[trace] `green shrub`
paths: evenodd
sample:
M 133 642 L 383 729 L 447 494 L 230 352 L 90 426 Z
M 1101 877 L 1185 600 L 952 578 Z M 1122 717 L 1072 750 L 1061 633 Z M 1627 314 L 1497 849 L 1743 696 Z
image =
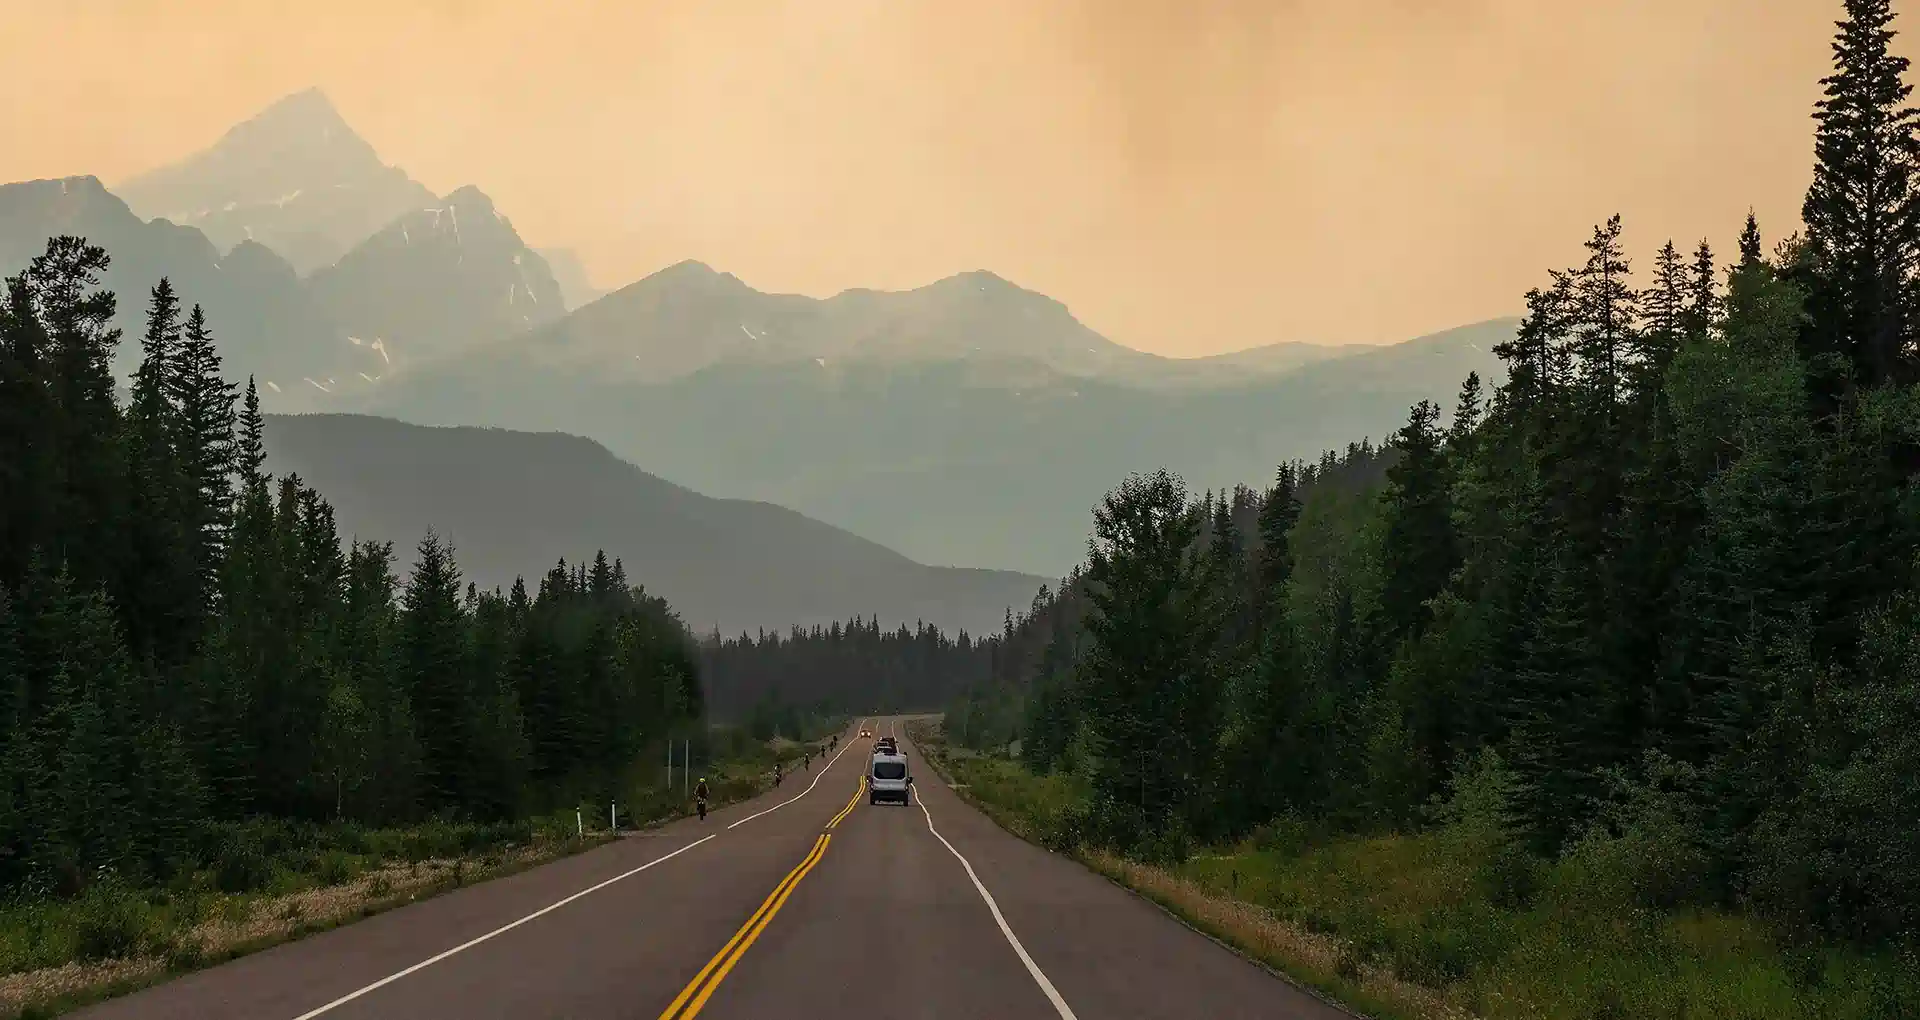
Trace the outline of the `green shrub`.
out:
M 1456 770 L 1448 799 L 1438 806 L 1434 815 L 1440 823 L 1436 844 L 1444 864 L 1458 878 L 1479 887 L 1497 905 L 1511 909 L 1523 909 L 1531 903 L 1540 885 L 1541 862 L 1527 850 L 1518 811 L 1519 782 L 1496 750 L 1487 747 Z
M 1052 812 L 1038 821 L 1036 837 L 1043 847 L 1058 853 L 1070 853 L 1082 846 L 1087 840 L 1087 813 L 1076 804 Z
M 1471 902 L 1442 907 L 1418 919 L 1417 923 L 1397 936 L 1392 951 L 1396 971 L 1410 980 L 1431 987 L 1443 987 L 1465 979 L 1473 973 L 1490 968 L 1509 952 L 1513 939 L 1512 918 L 1487 903 Z
M 340 885 L 352 881 L 360 872 L 359 863 L 353 856 L 342 850 L 332 849 L 322 852 L 319 857 L 315 875 L 318 882 L 324 885 Z
M 1254 851 L 1290 856 L 1295 856 L 1308 850 L 1314 841 L 1311 827 L 1303 819 L 1290 815 L 1283 815 L 1255 828 L 1248 836 L 1248 844 Z
M 240 893 L 256 891 L 267 887 L 275 877 L 271 861 L 257 846 L 239 838 L 221 848 L 212 868 L 216 888 L 226 893 Z
M 74 957 L 87 962 L 136 956 L 147 947 L 155 932 L 155 920 L 150 909 L 141 896 L 116 881 L 97 882 L 83 895 L 74 913 Z
M 1697 779 L 1692 769 L 1655 751 L 1645 757 L 1640 778 L 1616 769 L 1606 773 L 1609 795 L 1593 824 L 1562 856 L 1554 870 L 1556 883 L 1572 898 L 1592 906 L 1669 908 L 1700 899 L 1707 886 L 1712 866 L 1701 828 L 1690 805 L 1696 800 L 1684 792 Z

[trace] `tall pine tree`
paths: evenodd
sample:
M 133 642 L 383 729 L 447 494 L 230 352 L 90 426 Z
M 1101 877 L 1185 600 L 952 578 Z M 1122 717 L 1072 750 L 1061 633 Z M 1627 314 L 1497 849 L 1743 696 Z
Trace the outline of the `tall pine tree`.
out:
M 1811 296 L 1814 327 L 1810 332 L 1810 355 L 1838 354 L 1862 385 L 1913 380 L 1911 345 L 1916 324 L 1913 270 L 1920 253 L 1920 197 L 1915 194 L 1913 175 L 1920 153 L 1915 110 L 1907 104 L 1912 88 L 1904 79 L 1910 62 L 1890 51 L 1893 38 L 1891 0 L 1848 0 L 1834 43 L 1835 72 L 1821 81 L 1826 91 L 1816 107 L 1815 176 L 1801 212 L 1818 282 Z
M 235 467 L 235 387 L 223 377 L 221 360 L 202 309 L 197 303 L 191 310 L 167 374 L 170 399 L 176 411 L 172 438 L 183 486 L 183 522 L 186 527 L 196 573 L 196 601 L 209 608 L 217 593 L 218 566 L 225 547 L 232 497 L 231 476 Z M 258 441 L 258 401 L 250 386 L 251 439 Z M 246 469 L 258 470 L 257 462 Z

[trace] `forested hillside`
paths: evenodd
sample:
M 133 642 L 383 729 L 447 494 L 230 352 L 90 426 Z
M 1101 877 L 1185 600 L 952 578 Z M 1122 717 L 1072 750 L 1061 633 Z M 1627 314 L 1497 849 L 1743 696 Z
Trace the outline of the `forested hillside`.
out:
M 924 619 L 945 629 L 997 630 L 1008 607 L 1028 605 L 1042 578 L 1018 573 L 931 566 L 783 507 L 754 501 L 717 499 L 668 482 L 581 436 L 475 427 L 425 427 L 365 415 L 266 415 L 265 441 L 270 469 L 296 473 L 329 494 L 343 534 L 409 544 L 430 527 L 456 546 L 466 574 L 483 588 L 510 586 L 517 573 L 583 549 L 605 549 L 672 606 L 695 633 L 824 626 L 858 615 L 880 615 L 888 626 Z M 402 569 L 412 562 L 409 548 L 395 549 Z
M 877 619 L 855 619 L 843 625 L 792 629 L 789 633 L 765 632 L 724 638 L 716 631 L 699 645 L 701 669 L 714 719 L 736 722 L 779 715 L 791 708 L 838 715 L 936 710 L 989 677 L 1001 646 L 991 639 L 977 640 L 963 630 L 953 637 L 923 622 L 912 628 L 883 629 Z M 1011 612 L 1005 624 L 1011 633 Z
M 1142 385 L 1135 379 L 1068 374 L 1034 357 L 992 351 L 917 359 L 864 356 L 723 361 L 668 381 L 647 383 L 603 362 L 547 359 L 546 334 L 523 345 L 504 343 L 382 382 L 362 410 L 420 424 L 458 425 L 480 420 L 499 427 L 592 436 L 621 457 L 705 494 L 770 501 L 878 542 L 921 562 L 1015 569 L 1058 577 L 1084 553 L 1087 513 L 1115 479 L 1143 463 L 1164 465 L 1217 487 L 1265 473 L 1273 462 L 1391 431 L 1407 405 L 1423 398 L 1444 399 L 1469 370 L 1488 378 L 1500 368 L 1491 348 L 1512 338 L 1517 321 L 1505 318 L 1273 372 L 1221 370 L 1209 383 Z M 982 324 L 963 317 L 956 323 L 907 321 L 898 327 L 939 325 L 954 337 Z M 651 333 L 663 343 L 687 322 L 664 313 Z M 554 327 L 556 336 L 620 297 L 614 294 Z M 745 340 L 733 320 L 703 326 Z
M 957 734 L 980 745 L 1020 736 L 1026 764 L 1084 779 L 1089 796 L 1070 820 L 1074 838 L 1148 857 L 1181 857 L 1196 841 L 1227 842 L 1277 817 L 1336 832 L 1406 831 L 1470 813 L 1492 848 L 1494 897 L 1522 903 L 1545 861 L 1617 878 L 1641 907 L 1730 903 L 1783 923 L 1783 930 L 1868 940 L 1911 937 L 1920 918 L 1920 598 L 1914 567 L 1920 544 L 1920 293 L 1916 123 L 1885 0 L 1849 0 L 1816 121 L 1817 166 L 1804 209 L 1805 231 L 1769 247 L 1750 217 L 1729 262 L 1705 244 L 1661 247 L 1648 272 L 1632 275 L 1619 217 L 1595 229 L 1581 261 L 1530 292 L 1519 335 L 1499 349 L 1508 378 L 1484 400 L 1470 377 L 1445 428 L 1437 406 L 1421 401 L 1391 441 L 1392 463 L 1379 487 L 1307 486 L 1291 469 L 1257 497 L 1197 498 L 1167 473 L 1131 477 L 1096 509 L 1091 559 L 1067 592 L 1020 621 L 1016 649 L 993 682 L 957 705 Z
M 0 297 L 0 795 L 0 887 L 74 893 L 103 875 L 162 879 L 218 855 L 230 823 L 253 817 L 402 824 L 433 815 L 482 820 L 515 818 L 581 793 L 609 790 L 645 747 L 703 714 L 691 642 L 668 606 L 628 583 L 621 563 L 558 564 L 533 589 L 481 592 L 463 581 L 447 544 L 427 534 L 407 579 L 395 578 L 391 545 L 362 542 L 343 548 L 329 503 L 297 477 L 266 474 L 257 396 L 250 382 L 236 411 L 236 388 L 223 378 L 214 324 L 162 279 L 151 290 L 131 398 L 118 400 L 110 367 L 117 346 L 116 295 L 99 287 L 109 254 L 77 237 L 56 237 Z

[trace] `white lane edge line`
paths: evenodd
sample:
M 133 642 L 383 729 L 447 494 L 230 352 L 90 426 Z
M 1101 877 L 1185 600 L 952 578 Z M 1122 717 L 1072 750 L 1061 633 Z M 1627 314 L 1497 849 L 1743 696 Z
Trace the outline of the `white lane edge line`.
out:
M 792 798 L 737 821 L 727 826 L 728 831 L 793 803 L 811 793 L 839 758 L 851 745 L 851 741 L 846 745 L 842 745 L 839 750 L 827 763 L 806 789 Z M 297 1018 L 297 1020 L 305 1020 L 305 1018 Z M 860 721 L 864 723 L 864 718 Z
M 674 851 L 585 889 L 501 927 L 452 948 L 301 1015 L 294 1020 L 310 1020 L 474 946 L 484 942 L 579 899 L 679 855 L 715 837 L 719 833 L 711 833 Z
M 926 818 L 929 829 L 962 865 L 972 883 L 989 908 L 997 925 L 1032 977 L 1052 1004 L 1061 1020 L 1078 1020 L 1075 1015 L 1054 986 L 1033 960 L 1008 924 L 993 897 L 980 880 L 970 863 L 937 830 L 922 797 L 915 797 Z

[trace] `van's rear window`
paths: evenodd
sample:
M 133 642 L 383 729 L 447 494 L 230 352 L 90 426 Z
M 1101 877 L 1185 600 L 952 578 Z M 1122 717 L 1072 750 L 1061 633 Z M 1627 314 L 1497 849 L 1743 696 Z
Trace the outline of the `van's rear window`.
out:
M 873 767 L 874 778 L 886 780 L 896 780 L 904 778 L 906 771 L 906 764 L 899 762 L 876 762 Z

